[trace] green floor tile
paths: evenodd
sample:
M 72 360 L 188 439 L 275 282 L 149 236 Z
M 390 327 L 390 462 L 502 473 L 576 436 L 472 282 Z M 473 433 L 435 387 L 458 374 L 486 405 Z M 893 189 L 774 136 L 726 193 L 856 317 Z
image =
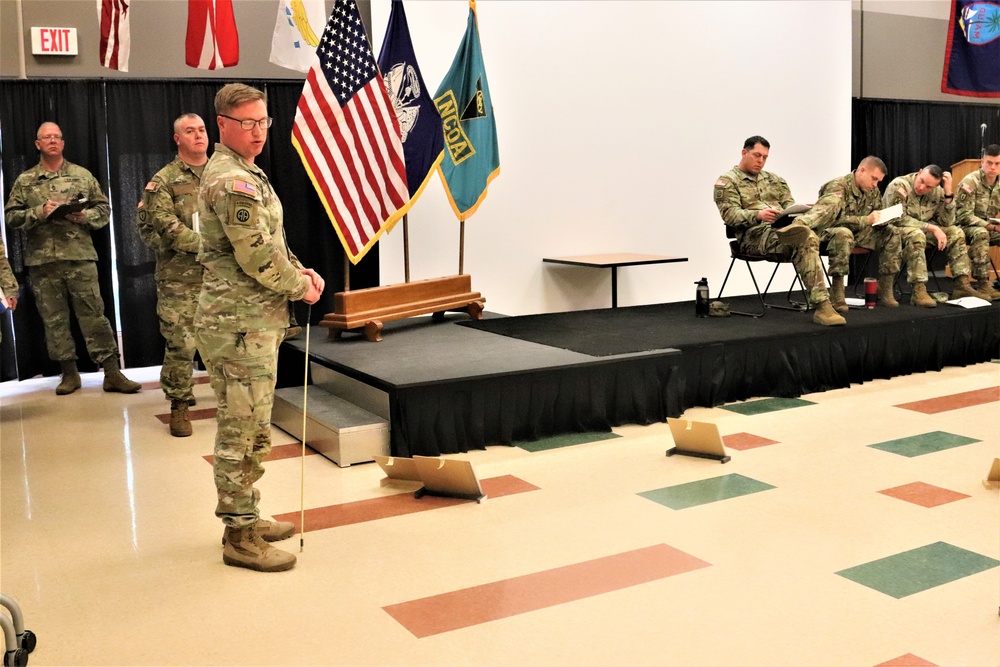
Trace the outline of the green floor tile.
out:
M 1000 561 L 942 542 L 932 544 L 837 572 L 841 576 L 898 599 L 978 573 L 997 567 Z
M 724 409 L 748 416 L 761 414 L 815 404 L 807 400 L 795 398 L 768 398 L 747 402 L 721 406 Z
M 730 474 L 722 476 L 643 492 L 638 495 L 670 508 L 678 510 L 755 493 L 775 488 L 771 485 L 737 474 Z
M 536 441 L 525 441 L 512 443 L 516 446 L 531 452 L 535 452 L 605 440 L 622 437 L 612 432 L 604 433 L 589 432 L 587 433 L 576 433 L 564 434 L 547 438 L 540 439 Z
M 936 452 L 977 442 L 980 440 L 945 432 L 937 431 L 869 445 L 869 447 L 908 457 L 913 457 Z

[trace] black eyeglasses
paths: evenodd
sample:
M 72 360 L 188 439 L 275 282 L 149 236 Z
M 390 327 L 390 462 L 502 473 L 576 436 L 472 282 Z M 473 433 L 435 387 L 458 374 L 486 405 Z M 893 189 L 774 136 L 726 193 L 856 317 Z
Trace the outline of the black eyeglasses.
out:
M 243 130 L 247 131 L 252 130 L 255 126 L 259 126 L 263 130 L 268 129 L 273 123 L 273 118 L 268 117 L 257 120 L 251 119 L 239 119 L 223 114 L 219 114 L 219 116 L 238 122 Z

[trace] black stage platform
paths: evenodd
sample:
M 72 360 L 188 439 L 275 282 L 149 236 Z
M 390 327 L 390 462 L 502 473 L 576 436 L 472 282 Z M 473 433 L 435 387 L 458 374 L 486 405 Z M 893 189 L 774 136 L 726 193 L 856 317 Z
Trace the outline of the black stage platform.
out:
M 811 314 L 770 309 L 764 317 L 695 318 L 692 302 L 514 317 L 488 315 L 478 323 L 459 313 L 436 322 L 429 317 L 386 323 L 383 342 L 370 343 L 357 333 L 330 340 L 324 328 L 311 328 L 310 359 L 389 393 L 393 456 L 440 455 L 570 432 L 605 431 L 625 423 L 647 424 L 678 416 L 689 406 L 710 406 L 761 396 L 792 397 L 876 379 L 988 361 L 1000 356 L 1000 302 L 975 310 L 940 304 L 936 309 L 921 309 L 905 304 L 896 309 L 850 310 L 847 326 L 827 328 L 811 324 Z M 294 369 L 301 369 L 305 340 L 290 340 L 282 347 L 279 384 L 294 384 Z M 741 297 L 727 300 L 734 309 L 749 306 Z

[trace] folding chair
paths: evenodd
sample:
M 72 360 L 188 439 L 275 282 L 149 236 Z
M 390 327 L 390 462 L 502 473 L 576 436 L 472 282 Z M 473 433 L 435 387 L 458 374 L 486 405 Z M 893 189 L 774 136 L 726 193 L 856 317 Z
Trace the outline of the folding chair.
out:
M 760 312 L 743 312 L 730 310 L 731 314 L 758 318 L 763 316 L 768 308 L 801 311 L 807 310 L 807 306 L 803 303 L 792 301 L 791 294 L 797 282 L 804 294 L 805 290 L 796 272 L 787 295 L 789 306 L 766 303 L 764 296 L 768 291 L 781 264 L 790 263 L 790 258 L 780 253 L 765 254 L 761 255 L 741 252 L 735 231 L 726 225 L 726 234 L 729 241 L 731 256 L 731 261 L 721 288 L 716 299 L 721 300 L 727 283 L 733 267 L 738 260 L 745 263 L 753 283 L 760 306 Z M 771 262 L 775 265 L 765 289 L 762 293 L 756 280 L 751 263 L 760 261 Z

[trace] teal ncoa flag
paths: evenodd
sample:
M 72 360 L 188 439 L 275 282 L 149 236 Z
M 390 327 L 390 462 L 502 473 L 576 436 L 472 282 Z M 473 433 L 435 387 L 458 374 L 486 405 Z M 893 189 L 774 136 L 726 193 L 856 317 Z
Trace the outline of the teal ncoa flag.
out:
M 445 155 L 438 168 L 451 204 L 459 220 L 464 221 L 473 215 L 486 195 L 488 185 L 499 173 L 500 167 L 496 127 L 492 103 L 481 51 L 475 7 L 475 0 L 471 0 L 466 32 L 455 58 L 435 96 L 435 105 L 441 117 L 445 146 Z

